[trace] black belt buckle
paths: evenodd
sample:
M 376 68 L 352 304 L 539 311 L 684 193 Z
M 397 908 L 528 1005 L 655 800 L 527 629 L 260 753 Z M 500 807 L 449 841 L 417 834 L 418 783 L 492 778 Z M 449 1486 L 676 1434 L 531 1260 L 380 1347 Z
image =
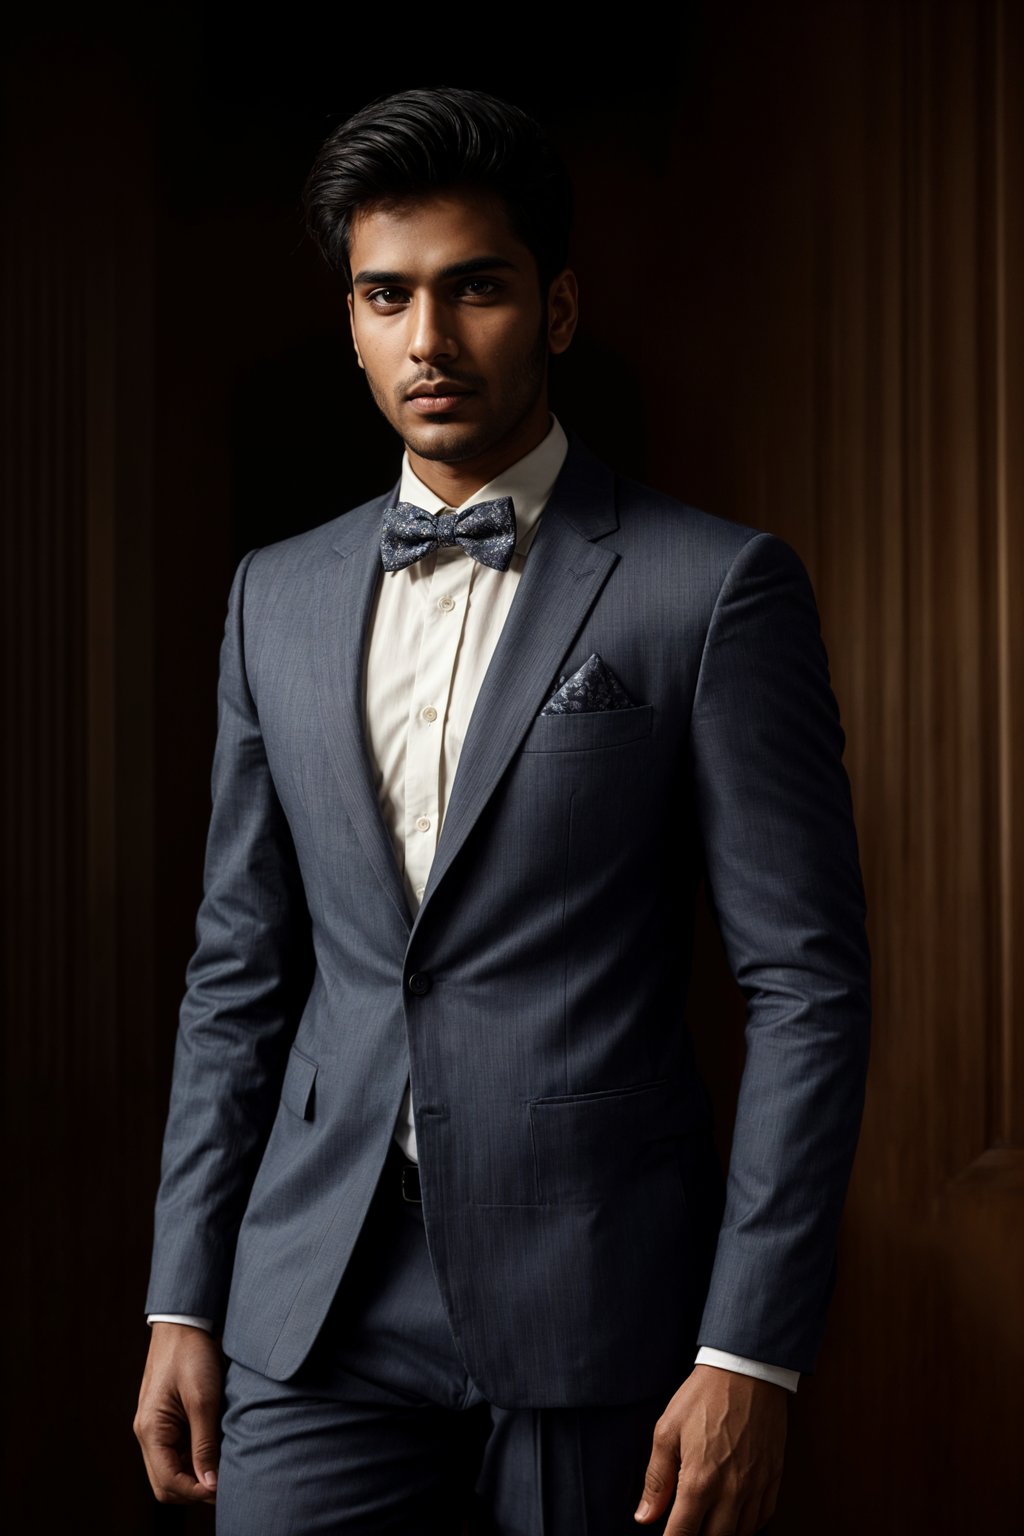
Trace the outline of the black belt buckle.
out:
M 417 1164 L 408 1160 L 403 1166 L 401 1172 L 401 1189 L 403 1200 L 409 1203 L 422 1203 L 420 1188 L 419 1171 Z

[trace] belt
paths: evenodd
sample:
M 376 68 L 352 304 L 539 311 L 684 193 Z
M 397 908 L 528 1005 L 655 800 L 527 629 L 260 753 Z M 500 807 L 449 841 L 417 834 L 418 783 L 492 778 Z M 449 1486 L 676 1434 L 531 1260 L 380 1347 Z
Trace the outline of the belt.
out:
M 389 1161 L 393 1163 L 394 1171 L 391 1177 L 398 1185 L 403 1200 L 407 1203 L 422 1203 L 418 1164 L 408 1158 L 399 1146 L 394 1141 L 389 1151 Z

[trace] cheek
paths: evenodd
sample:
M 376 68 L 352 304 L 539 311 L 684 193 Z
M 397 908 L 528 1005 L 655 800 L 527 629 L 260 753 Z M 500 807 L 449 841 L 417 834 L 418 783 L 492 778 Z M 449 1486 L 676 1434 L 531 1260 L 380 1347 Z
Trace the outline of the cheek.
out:
M 400 359 L 396 359 L 394 347 L 384 338 L 362 335 L 357 340 L 358 353 L 361 358 L 364 369 L 377 387 L 387 391 L 396 379 Z
M 390 355 L 394 354 L 401 346 L 402 329 L 396 317 L 371 316 L 361 309 L 359 317 L 352 324 L 353 340 L 365 361 L 376 360 L 379 366 Z

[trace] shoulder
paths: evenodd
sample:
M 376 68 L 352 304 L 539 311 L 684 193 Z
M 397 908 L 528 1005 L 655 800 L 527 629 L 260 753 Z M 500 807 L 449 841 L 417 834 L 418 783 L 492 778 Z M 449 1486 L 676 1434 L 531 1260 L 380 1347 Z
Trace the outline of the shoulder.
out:
M 624 538 L 660 545 L 663 550 L 691 554 L 704 553 L 729 562 L 750 541 L 766 531 L 749 524 L 712 512 L 664 491 L 626 476 L 615 473 L 616 504 Z
M 233 589 L 244 589 L 247 608 L 261 599 L 276 601 L 281 595 L 301 591 L 314 581 L 318 573 L 352 550 L 362 548 L 377 537 L 384 508 L 390 503 L 395 487 L 391 487 L 387 492 L 301 533 L 249 550 L 236 566 Z
M 678 496 L 613 469 L 573 436 L 571 440 L 574 459 L 587 465 L 589 485 L 601 488 L 614 512 L 607 522 L 601 541 L 618 554 L 623 565 L 645 573 L 645 579 L 675 590 L 682 587 L 695 598 L 700 590 L 713 603 L 721 592 L 750 573 L 775 572 L 806 580 L 804 564 L 794 547 L 774 531 L 704 509 Z

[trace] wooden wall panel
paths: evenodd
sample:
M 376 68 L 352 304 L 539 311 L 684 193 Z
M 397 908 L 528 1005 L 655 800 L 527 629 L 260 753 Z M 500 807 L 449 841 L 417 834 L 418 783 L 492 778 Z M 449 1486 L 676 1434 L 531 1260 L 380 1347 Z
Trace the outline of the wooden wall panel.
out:
M 1024 1500 L 1018 1445 L 1024 1372 L 1024 1050 L 1021 1038 L 1024 691 L 1024 219 L 1024 9 L 1008 0 L 781 0 L 688 5 L 676 97 L 666 92 L 664 56 L 650 101 L 622 85 L 622 68 L 568 96 L 557 48 L 531 89 L 560 132 L 578 181 L 584 330 L 559 383 L 562 417 L 625 468 L 707 509 L 773 530 L 794 543 L 813 576 L 844 726 L 869 906 L 875 1025 L 868 1106 L 842 1238 L 840 1276 L 819 1368 L 797 1394 L 776 1536 L 966 1532 L 1013 1526 Z M 11 1420 L 8 1487 L 48 1479 L 49 1515 L 68 1528 L 109 1464 L 101 1502 L 108 1530 L 181 1528 L 182 1520 L 152 1503 L 130 1427 L 147 1338 L 140 1316 L 176 1009 L 191 936 L 205 826 L 217 646 L 232 557 L 371 494 L 394 464 L 349 361 L 340 300 L 300 240 L 294 199 L 312 140 L 275 159 L 287 114 L 212 69 L 194 17 L 165 51 L 133 31 L 110 48 L 49 35 L 5 72 L 4 260 L 2 616 L 6 747 L 2 766 L 6 1163 L 11 1180 L 8 1364 L 30 1410 Z M 700 913 L 692 1016 L 719 1097 L 726 1147 L 743 1011 L 706 912 Z M 291 115 L 300 119 L 312 88 L 332 113 L 339 97 L 312 69 L 306 36 Z M 63 1381 L 70 1370 L 90 1421 L 69 1450 Z M 526 72 L 478 82 L 515 96 Z M 366 80 L 366 98 L 402 81 Z
M 994 387 L 987 401 L 994 452 L 991 486 L 996 508 L 998 789 L 998 1024 L 993 1055 L 992 1140 L 998 1146 L 1024 1149 L 1024 978 L 1024 897 L 1019 878 L 1024 866 L 1024 625 L 1021 620 L 1024 585 L 1024 279 L 1024 87 L 1024 32 L 1018 8 L 1004 0 L 995 11 L 991 88 L 992 136 L 991 170 L 995 211 L 993 248 L 987 277 L 993 311 Z
M 892 3 L 733 5 L 706 10 L 701 102 L 678 114 L 660 166 L 642 168 L 642 203 L 658 213 L 593 259 L 596 221 L 579 238 L 587 319 L 610 348 L 630 348 L 622 275 L 643 268 L 635 253 L 647 238 L 656 337 L 641 354 L 647 476 L 699 505 L 782 534 L 802 553 L 814 582 L 843 718 L 869 907 L 875 1025 L 867 1112 L 842 1236 L 840 1277 L 818 1373 L 802 1382 L 794 1407 L 789 1466 L 776 1526 L 780 1534 L 981 1530 L 1020 1520 L 1024 1263 L 1024 1159 L 1020 982 L 1022 688 L 1024 265 L 1020 187 L 1024 186 L 1024 11 L 1002 0 Z M 726 1130 L 741 1057 L 734 1044 L 742 1011 L 705 912 L 701 914 L 692 1015 Z M 584 205 L 629 201 L 630 169 L 600 144 L 581 160 Z
M 670 343 L 688 358 L 683 387 L 694 400 L 705 378 L 734 425 L 734 437 L 666 428 L 660 475 L 694 500 L 783 534 L 802 552 L 814 580 L 843 716 L 869 905 L 875 1024 L 868 1107 L 842 1238 L 840 1278 L 819 1371 L 802 1383 L 794 1409 L 789 1466 L 777 1523 L 780 1534 L 983 1530 L 1019 1520 L 1024 1203 L 1019 982 L 1020 928 L 1021 569 L 1022 289 L 1022 11 L 1014 5 L 906 2 L 898 5 L 741 7 L 741 25 L 715 29 L 707 66 L 721 84 L 714 103 L 714 149 L 695 178 L 693 137 L 680 138 L 672 177 L 698 182 L 707 226 L 686 233 L 705 248 L 688 273 L 697 294 Z M 704 991 L 698 1023 L 709 1059 L 723 1014 L 717 996 Z
M 101 1509 L 109 1530 L 138 1529 L 144 1473 L 126 1453 L 146 1340 L 139 1329 L 138 1271 L 145 1264 L 152 1216 L 135 1170 L 165 1107 L 155 1079 L 152 976 L 154 887 L 152 597 L 152 142 L 146 107 L 116 57 L 79 46 L 25 49 L 5 75 L 3 432 L 4 498 L 2 523 L 4 746 L 2 757 L 4 990 L 3 1157 L 7 1177 L 5 1375 L 14 1403 L 5 1437 L 7 1516 L 17 1515 L 23 1487 L 34 1489 L 21 1517 L 43 1529 L 69 1528 L 86 1501 Z M 101 1447 L 111 1447 L 119 1476 L 107 1476 Z

